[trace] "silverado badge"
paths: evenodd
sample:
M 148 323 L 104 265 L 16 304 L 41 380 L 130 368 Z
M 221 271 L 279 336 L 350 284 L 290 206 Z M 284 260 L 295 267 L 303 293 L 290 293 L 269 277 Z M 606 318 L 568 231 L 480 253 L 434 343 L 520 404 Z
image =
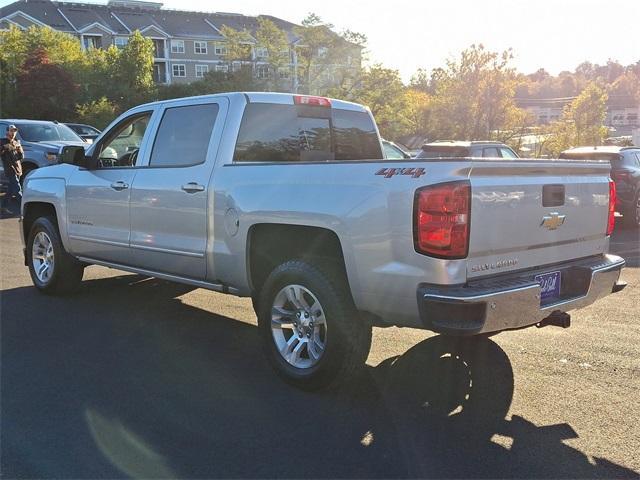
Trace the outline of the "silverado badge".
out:
M 543 216 L 543 219 L 540 225 L 550 230 L 555 230 L 565 222 L 566 215 L 561 215 L 557 212 L 552 212 L 547 215 Z

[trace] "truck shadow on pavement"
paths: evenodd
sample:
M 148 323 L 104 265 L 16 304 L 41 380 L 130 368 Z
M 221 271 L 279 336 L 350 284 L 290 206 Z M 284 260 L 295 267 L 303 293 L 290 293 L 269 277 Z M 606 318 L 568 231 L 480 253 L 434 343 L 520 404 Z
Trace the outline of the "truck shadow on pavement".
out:
M 361 379 L 343 390 L 323 393 L 304 393 L 282 383 L 269 367 L 262 354 L 256 326 L 189 306 L 178 298 L 192 288 L 131 274 L 84 282 L 81 293 L 69 298 L 46 297 L 28 286 L 2 292 L 2 393 L 2 472 L 6 478 L 120 478 L 238 478 L 315 478 L 498 477 L 637 478 L 638 473 L 600 458 L 591 459 L 561 441 L 578 436 L 568 423 L 539 427 L 519 416 L 506 419 L 514 391 L 513 370 L 505 352 L 489 338 L 455 342 L 436 335 L 375 367 L 367 367 Z M 219 306 L 226 297 L 211 297 Z

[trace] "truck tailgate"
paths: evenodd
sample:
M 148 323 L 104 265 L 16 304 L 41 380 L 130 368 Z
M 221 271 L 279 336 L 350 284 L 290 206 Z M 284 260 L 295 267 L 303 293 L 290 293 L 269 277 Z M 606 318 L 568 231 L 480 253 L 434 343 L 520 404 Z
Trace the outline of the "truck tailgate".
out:
M 608 217 L 610 164 L 606 162 L 582 162 L 558 160 L 549 161 L 545 160 L 490 161 L 474 160 L 470 175 L 472 191 L 470 242 L 466 277 L 471 278 L 547 265 L 604 253 L 609 239 L 606 235 Z

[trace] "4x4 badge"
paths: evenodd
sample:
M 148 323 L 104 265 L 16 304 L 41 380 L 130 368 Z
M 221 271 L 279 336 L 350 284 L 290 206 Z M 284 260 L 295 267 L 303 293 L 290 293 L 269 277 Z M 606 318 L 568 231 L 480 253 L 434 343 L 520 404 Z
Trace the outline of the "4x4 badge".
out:
M 550 230 L 555 230 L 565 222 L 566 215 L 561 215 L 557 212 L 552 212 L 544 216 L 542 221 L 540 225 Z
M 405 175 L 410 176 L 413 178 L 420 178 L 421 176 L 426 174 L 425 168 L 382 168 L 374 174 L 384 176 L 384 178 L 390 178 L 396 175 Z

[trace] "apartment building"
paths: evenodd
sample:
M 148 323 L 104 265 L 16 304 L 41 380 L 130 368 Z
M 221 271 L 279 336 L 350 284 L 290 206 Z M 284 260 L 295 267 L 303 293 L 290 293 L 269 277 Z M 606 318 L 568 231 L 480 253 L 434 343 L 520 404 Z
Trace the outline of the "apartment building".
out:
M 200 79 L 209 71 L 227 71 L 240 68 L 242 63 L 250 64 L 257 79 L 264 79 L 270 75 L 277 75 L 280 81 L 290 85 L 291 91 L 297 91 L 300 85 L 297 51 L 300 40 L 294 33 L 295 24 L 272 16 L 266 16 L 286 33 L 289 44 L 288 52 L 291 63 L 274 73 L 270 69 L 265 49 L 260 48 L 255 40 L 259 17 L 228 13 L 193 12 L 164 9 L 162 3 L 137 0 L 110 0 L 105 4 L 95 4 L 41 0 L 20 0 L 0 8 L 0 30 L 15 27 L 26 29 L 32 26 L 44 26 L 76 36 L 84 49 L 95 48 L 107 48 L 112 45 L 122 49 L 127 43 L 130 35 L 137 30 L 154 42 L 154 80 L 159 84 L 188 83 Z M 223 25 L 238 30 L 245 30 L 253 36 L 250 57 L 243 62 L 230 62 L 227 56 L 226 40 L 221 31 Z M 345 62 L 352 69 L 361 69 L 361 49 L 354 44 Z M 336 80 L 329 71 L 323 77 L 328 84 Z

